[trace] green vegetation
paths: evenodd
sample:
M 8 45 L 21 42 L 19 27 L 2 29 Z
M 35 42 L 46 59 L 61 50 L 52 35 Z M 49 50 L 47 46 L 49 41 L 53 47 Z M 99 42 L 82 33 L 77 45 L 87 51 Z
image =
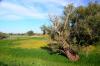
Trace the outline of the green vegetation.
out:
M 49 46 L 49 48 L 52 48 L 50 49 L 54 51 L 53 52 L 62 54 L 67 55 L 65 56 L 69 58 L 69 60 L 75 61 L 79 60 L 79 55 L 75 52 L 78 52 L 79 49 L 77 48 L 80 48 L 84 46 L 87 47 L 87 46 L 95 44 L 95 43 L 100 41 L 100 4 L 96 2 L 90 2 L 87 6 L 83 6 L 75 7 L 71 4 L 69 5 L 64 7 L 64 11 L 62 12 L 65 13 L 61 16 L 51 16 L 50 19 L 51 23 L 52 23 L 50 27 L 47 26 L 47 28 L 46 26 L 42 28 L 45 28 L 44 30 L 48 32 L 51 39 L 52 40 Z M 74 49 L 74 47 L 75 45 L 77 50 Z
M 100 4 L 99 4 L 96 2 L 92 2 L 87 5 L 88 6 L 83 6 L 75 7 L 71 4 L 67 6 L 64 7 L 64 11 L 62 16 L 58 16 L 50 17 L 51 22 L 52 22 L 51 26 L 48 26 L 48 27 L 44 25 L 41 27 L 42 32 L 43 30 L 43 35 L 39 34 L 36 34 L 32 31 L 28 31 L 27 33 L 19 34 L 21 33 L 13 34 L 14 33 L 7 34 L 0 32 L 0 66 L 100 66 L 100 44 L 99 46 L 100 42 Z M 6 36 L 8 35 L 9 37 Z M 48 39 L 49 37 L 49 41 Z
M 40 27 L 43 32 L 43 35 L 47 34 L 47 30 L 46 32 L 47 28 L 47 26 L 43 25 Z
M 35 34 L 34 33 L 33 31 L 29 31 L 28 30 L 27 35 L 31 36 Z
M 100 46 L 98 45 L 97 45 L 95 50 L 92 52 L 88 54 L 88 56 L 86 56 L 86 55 L 83 51 L 83 54 L 81 51 L 80 55 L 81 59 L 79 61 L 75 62 L 70 61 L 63 56 L 58 54 L 50 54 L 47 50 L 37 47 L 39 48 L 29 48 L 31 49 L 19 47 L 15 48 L 14 46 L 20 45 L 20 43 L 18 42 L 23 41 L 21 42 L 25 41 L 31 43 L 30 40 L 37 41 L 47 41 L 47 39 L 42 37 L 32 37 L 34 38 L 30 37 L 32 38 L 23 39 L 9 40 L 0 40 L 0 66 L 98 66 L 100 65 L 99 61 L 100 63 L 100 58 L 99 60 L 100 54 L 100 48 L 99 50 Z
M 0 39 L 4 39 L 7 38 L 7 34 L 0 32 Z

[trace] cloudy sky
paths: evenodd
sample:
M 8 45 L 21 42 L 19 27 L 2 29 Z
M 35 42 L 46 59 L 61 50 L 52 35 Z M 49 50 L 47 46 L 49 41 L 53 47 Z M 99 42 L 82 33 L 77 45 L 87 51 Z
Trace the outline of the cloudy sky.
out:
M 41 25 L 46 24 L 44 25 L 49 25 L 50 23 L 48 15 L 53 15 L 51 14 L 57 15 L 61 15 L 63 11 L 63 7 L 68 4 L 71 3 L 72 3 L 76 6 L 82 5 L 86 5 L 87 4 L 89 0 L 2 0 L 2 2 L 0 4 L 0 32 L 4 32 L 11 33 L 11 32 L 16 33 L 20 33 L 27 32 L 29 30 L 33 30 L 35 32 L 39 33 L 41 32 L 40 27 Z

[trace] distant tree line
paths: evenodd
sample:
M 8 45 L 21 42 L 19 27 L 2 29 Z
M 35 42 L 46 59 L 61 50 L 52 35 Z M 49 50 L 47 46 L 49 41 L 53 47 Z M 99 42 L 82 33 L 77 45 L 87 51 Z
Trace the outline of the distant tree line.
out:
M 24 35 L 31 36 L 36 35 L 36 33 L 35 33 L 31 30 L 29 31 L 28 31 L 25 33 L 6 33 L 0 32 L 0 39 L 5 39 L 9 37 L 10 36 L 26 36 Z
M 31 36 L 35 34 L 34 31 L 30 30 L 30 31 L 25 32 L 27 33 L 9 33 L 9 35 L 26 35 Z

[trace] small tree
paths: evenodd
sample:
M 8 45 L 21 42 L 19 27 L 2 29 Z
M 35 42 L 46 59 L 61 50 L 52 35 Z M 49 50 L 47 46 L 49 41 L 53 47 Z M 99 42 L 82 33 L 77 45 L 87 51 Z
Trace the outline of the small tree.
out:
M 43 32 L 43 35 L 47 34 L 47 26 L 43 25 L 40 27 Z
M 33 31 L 29 31 L 28 30 L 27 35 L 31 36 L 35 33 Z
M 8 37 L 7 36 L 5 33 L 0 32 L 0 39 L 4 39 Z

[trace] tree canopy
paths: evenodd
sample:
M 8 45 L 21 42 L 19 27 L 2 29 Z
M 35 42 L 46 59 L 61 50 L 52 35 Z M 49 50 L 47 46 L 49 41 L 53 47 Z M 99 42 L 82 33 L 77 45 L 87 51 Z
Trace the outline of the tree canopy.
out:
M 28 30 L 27 35 L 31 36 L 35 34 L 34 33 L 33 31 L 29 31 Z
M 52 25 L 50 27 L 46 28 L 47 31 L 50 36 L 52 41 L 49 46 L 54 52 L 62 53 L 66 55 L 69 59 L 75 61 L 79 59 L 79 56 L 78 56 L 73 48 L 73 45 L 80 46 L 87 46 L 95 43 L 99 41 L 100 37 L 100 4 L 96 3 L 97 2 L 93 3 L 91 2 L 87 5 L 89 6 L 83 6 L 75 7 L 71 4 L 67 6 L 64 7 L 64 15 L 60 16 L 55 16 L 50 18 L 50 20 L 52 23 Z

